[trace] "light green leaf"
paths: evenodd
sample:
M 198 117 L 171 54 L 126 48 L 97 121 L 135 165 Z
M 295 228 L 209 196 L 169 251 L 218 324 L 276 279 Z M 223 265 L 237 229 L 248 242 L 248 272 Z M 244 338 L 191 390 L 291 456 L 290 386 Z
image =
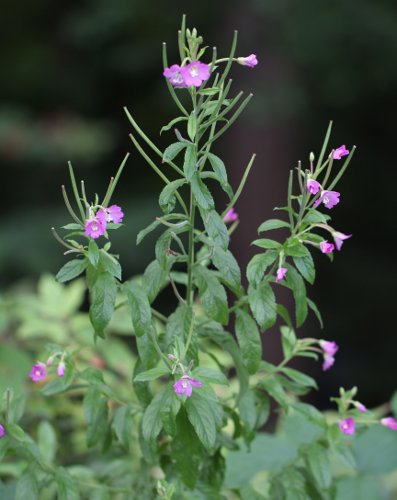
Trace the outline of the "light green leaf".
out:
M 283 367 L 282 372 L 299 385 L 301 385 L 304 387 L 311 387 L 317 389 L 318 387 L 316 381 L 311 377 L 294 369 L 287 367 Z
M 131 433 L 133 428 L 134 422 L 133 416 L 129 405 L 125 405 L 117 408 L 114 413 L 113 423 L 113 427 L 118 440 L 121 442 L 126 449 L 129 449 L 131 438 Z
M 162 127 L 160 131 L 160 136 L 162 133 L 162 132 L 170 130 L 175 124 L 181 121 L 186 121 L 187 119 L 187 118 L 183 116 L 184 117 L 178 117 L 172 120 L 166 125 Z
M 213 240 L 215 244 L 225 250 L 227 249 L 229 242 L 229 237 L 228 233 L 227 228 L 223 220 L 218 213 L 214 210 L 207 211 L 201 211 L 201 214 L 204 225 L 209 237 Z
M 270 219 L 261 224 L 258 229 L 258 233 L 263 232 L 275 229 L 287 227 L 290 227 L 290 224 L 285 221 L 278 219 Z
M 80 500 L 80 496 L 78 488 L 77 483 L 67 471 L 64 467 L 58 467 L 55 477 L 58 489 L 58 500 Z
M 39 500 L 39 490 L 37 481 L 34 475 L 30 472 L 26 472 L 18 479 L 16 487 L 15 496 L 15 500 Z
M 168 278 L 168 274 L 165 270 L 161 268 L 157 260 L 153 260 L 147 267 L 144 273 L 142 286 L 148 297 L 150 304 L 154 301 L 160 291 L 167 282 Z
M 155 380 L 165 375 L 170 374 L 170 369 L 162 362 L 157 366 L 149 370 L 141 372 L 134 378 L 135 383 L 136 382 L 145 382 Z
M 75 278 L 84 272 L 87 267 L 87 261 L 84 257 L 84 259 L 74 259 L 66 263 L 59 271 L 56 276 L 56 280 L 60 283 L 64 283 L 71 280 Z
M 240 346 L 242 357 L 249 373 L 252 374 L 257 373 L 262 355 L 262 347 L 260 334 L 254 320 L 248 313 L 241 309 L 237 309 L 236 314 L 236 324 L 235 326 L 237 339 Z
M 87 257 L 91 264 L 95 267 L 98 265 L 99 261 L 99 249 L 96 243 L 93 239 L 90 239 L 88 247 L 88 252 Z
M 238 406 L 240 417 L 248 434 L 252 432 L 255 429 L 257 420 L 257 414 L 255 400 L 255 396 L 252 390 L 248 390 L 239 401 Z
M 193 377 L 201 381 L 206 382 L 222 385 L 229 385 L 229 381 L 223 373 L 217 370 L 210 368 L 200 367 L 196 367 L 192 372 Z
M 194 391 L 191 397 L 186 400 L 185 407 L 187 412 L 188 418 L 201 442 L 209 452 L 213 451 L 216 439 L 216 423 L 212 408 L 211 409 L 212 402 L 202 395 L 202 391 L 198 390 Z
M 331 473 L 329 460 L 326 448 L 320 444 L 314 442 L 305 452 L 305 459 L 309 469 L 313 476 L 319 488 L 322 490 L 329 488 L 331 485 L 332 478 Z
M 292 327 L 289 327 L 284 325 L 280 327 L 283 352 L 284 356 L 284 358 L 289 358 L 291 357 L 297 342 L 297 339 L 294 331 Z
M 52 463 L 55 457 L 56 452 L 57 448 L 57 439 L 55 431 L 51 424 L 47 421 L 41 421 L 38 427 L 38 447 L 43 458 L 47 463 Z
M 283 246 L 280 243 L 274 240 L 270 239 L 262 238 L 263 239 L 258 239 L 253 241 L 251 244 L 265 249 L 279 249 Z
M 148 407 L 146 409 L 142 418 L 142 430 L 143 436 L 146 441 L 150 441 L 155 439 L 159 434 L 163 426 L 162 414 L 162 410 L 167 397 L 166 391 L 170 388 L 165 388 L 162 392 L 158 393 L 152 400 Z M 172 385 L 171 388 L 172 391 Z
M 228 250 L 224 251 L 221 247 L 215 247 L 212 258 L 213 263 L 219 271 L 222 279 L 224 283 L 238 295 L 242 293 L 241 278 L 241 274 L 240 269 L 237 262 L 232 253 Z
M 323 323 L 321 314 L 317 307 L 317 306 L 311 299 L 307 298 L 307 303 L 310 309 L 313 311 L 317 318 L 320 324 L 320 328 L 323 328 Z
M 276 303 L 273 291 L 269 283 L 264 282 L 257 287 L 250 285 L 248 289 L 248 295 L 250 307 L 252 312 L 262 331 L 263 331 L 269 328 L 275 323 L 277 316 Z
M 364 473 L 375 474 L 386 474 L 396 469 L 397 459 L 397 432 L 380 425 L 374 425 L 367 429 L 361 434 L 357 436 L 353 443 L 352 448 L 357 464 L 358 470 Z
M 88 426 L 87 437 L 87 446 L 92 447 L 100 443 L 103 444 L 107 434 L 109 425 L 108 416 L 108 407 L 107 400 L 103 398 L 100 391 L 95 387 L 89 388 L 83 401 L 83 404 L 85 416 Z
M 102 248 L 99 252 L 99 261 L 101 266 L 103 270 L 107 272 L 119 280 L 121 280 L 121 268 L 120 264 L 116 258 L 105 251 Z
M 303 257 L 295 257 L 293 258 L 295 265 L 301 274 L 309 283 L 313 284 L 315 279 L 315 269 L 313 259 L 310 252 L 305 247 L 306 253 Z

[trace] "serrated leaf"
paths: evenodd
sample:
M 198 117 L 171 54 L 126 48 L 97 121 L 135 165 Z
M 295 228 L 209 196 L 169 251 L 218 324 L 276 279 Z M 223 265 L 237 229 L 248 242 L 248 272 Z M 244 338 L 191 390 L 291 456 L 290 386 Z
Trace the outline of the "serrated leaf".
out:
M 255 429 L 257 420 L 257 414 L 255 400 L 255 396 L 253 392 L 249 389 L 239 401 L 238 406 L 240 417 L 248 434 L 249 434 Z
M 263 331 L 269 328 L 275 323 L 277 316 L 276 303 L 274 294 L 270 284 L 265 282 L 255 287 L 251 284 L 248 289 L 248 295 L 250 307 L 252 312 L 262 331 Z
M 123 289 L 126 294 L 130 311 L 133 327 L 136 335 L 141 336 L 150 331 L 152 318 L 151 313 L 151 308 L 147 297 L 141 286 L 137 282 L 129 281 L 123 284 Z
M 259 382 L 261 386 L 265 388 L 269 395 L 279 403 L 285 410 L 288 406 L 288 400 L 287 395 L 284 390 L 282 384 L 276 379 L 272 376 L 267 376 L 262 378 Z
M 319 488 L 322 490 L 329 488 L 331 485 L 332 478 L 331 473 L 329 460 L 326 448 L 318 443 L 314 443 L 306 450 L 305 455 L 305 459 L 309 469 L 313 476 Z
M 222 279 L 230 289 L 231 288 L 236 294 L 240 294 L 242 292 L 241 279 L 241 274 L 240 269 L 237 262 L 232 253 L 228 250 L 224 251 L 221 247 L 215 247 L 212 258 L 213 263 L 220 273 Z
M 206 211 L 212 209 L 214 206 L 214 201 L 210 192 L 207 187 L 198 175 L 197 171 L 191 179 L 191 187 L 196 201 L 199 207 L 200 208 Z
M 304 387 L 311 387 L 317 389 L 317 384 L 315 380 L 311 377 L 297 370 L 288 367 L 284 367 L 280 370 L 292 380 L 298 384 L 303 386 Z
M 254 320 L 248 313 L 241 309 L 237 309 L 236 314 L 236 322 L 235 327 L 237 340 L 240 346 L 242 357 L 249 373 L 252 374 L 256 373 L 259 367 L 262 355 L 262 347 L 260 334 Z
M 99 259 L 99 249 L 96 243 L 93 239 L 90 239 L 90 241 L 88 247 L 88 252 L 87 257 L 91 264 L 95 267 L 98 265 Z
M 196 149 L 195 145 L 191 144 L 193 145 L 188 145 L 185 152 L 183 168 L 184 173 L 187 181 L 190 181 L 197 169 L 196 166 L 197 157 L 196 153 Z
M 186 179 L 179 179 L 172 181 L 164 187 L 159 196 L 159 203 L 160 207 L 165 213 L 169 213 L 175 208 L 176 200 L 175 192 L 183 185 L 186 183 Z
M 216 424 L 213 412 L 211 406 L 212 402 L 204 397 L 200 392 L 200 388 L 196 391 L 194 391 L 191 397 L 187 399 L 185 406 L 189 420 L 194 428 L 197 435 L 203 445 L 209 452 L 213 451 L 216 440 Z
M 229 381 L 223 373 L 217 370 L 210 368 L 200 367 L 196 367 L 192 372 L 193 377 L 199 379 L 200 381 L 207 382 L 215 384 L 224 385 L 229 385 Z
M 297 341 L 295 333 L 292 327 L 286 326 L 285 325 L 280 327 L 282 344 L 284 358 L 290 358 L 294 351 Z
M 226 293 L 224 288 L 220 283 L 214 272 L 202 266 L 196 265 L 193 270 L 196 283 L 199 290 L 200 299 L 206 313 L 210 318 L 215 320 L 222 324 L 227 324 L 228 320 L 228 306 Z
M 310 210 L 309 208 L 309 212 L 305 217 L 302 222 L 309 225 L 309 224 L 313 224 L 320 223 L 327 224 L 327 223 L 330 218 L 330 216 L 326 215 L 319 211 L 315 209 L 311 208 Z
M 173 392 L 172 384 L 170 384 L 153 398 L 150 404 L 146 409 L 142 418 L 142 430 L 143 436 L 146 441 L 154 440 L 160 432 L 163 426 L 164 411 L 170 411 L 170 405 L 174 404 L 171 397 Z
M 165 162 L 172 161 L 183 149 L 187 147 L 188 143 L 182 142 L 176 142 L 178 143 L 174 143 L 167 147 L 163 154 L 163 161 Z
M 107 272 L 119 280 L 121 280 L 121 268 L 120 264 L 116 258 L 105 251 L 102 248 L 99 252 L 99 261 L 103 270 Z
M 306 248 L 306 255 L 299 257 L 294 257 L 293 259 L 296 267 L 301 274 L 309 283 L 313 284 L 315 279 L 315 269 L 313 259 L 310 252 Z
M 126 405 L 120 407 L 115 410 L 114 414 L 113 423 L 113 427 L 118 440 L 121 442 L 126 449 L 129 449 L 132 429 L 134 424 L 134 421 L 130 406 Z
M 109 426 L 108 413 L 109 413 L 107 400 L 103 398 L 99 390 L 93 387 L 88 390 L 83 402 L 84 410 L 88 426 L 87 437 L 87 446 L 92 447 L 98 444 L 104 445 Z
M 175 118 L 172 120 L 166 125 L 162 127 L 160 131 L 160 136 L 162 133 L 162 132 L 170 130 L 175 124 L 181 121 L 186 121 L 187 119 L 187 118 L 183 116 L 184 117 L 179 117 Z
M 170 315 L 166 326 L 165 339 L 165 348 L 168 352 L 175 340 L 178 339 L 183 343 L 186 341 L 193 321 L 193 314 L 192 307 L 184 304 L 178 306 L 174 313 Z M 196 358 L 198 352 L 192 352 L 190 348 L 187 356 Z M 191 342 L 191 347 L 193 346 Z
M 108 273 L 104 272 L 99 274 L 93 286 L 90 290 L 90 307 L 89 314 L 91 323 L 93 326 L 96 334 L 101 337 L 104 337 L 104 330 L 113 315 L 117 292 L 117 286 L 114 277 Z
M 195 138 L 197 130 L 197 116 L 195 110 L 193 110 L 189 116 L 188 121 L 187 130 L 189 138 L 194 142 Z
M 289 238 L 284 246 L 284 251 L 286 256 L 299 257 L 303 257 L 307 255 L 308 251 L 306 247 L 296 238 Z
M 295 305 L 296 321 L 298 328 L 302 325 L 307 317 L 308 309 L 306 294 L 306 288 L 302 277 L 298 273 L 295 268 L 288 264 L 284 264 L 288 270 L 286 277 L 287 284 L 292 290 L 294 297 Z
M 255 255 L 250 261 L 247 267 L 247 277 L 249 282 L 257 285 L 262 279 L 264 273 L 269 266 L 274 263 L 278 255 L 278 251 L 270 250 L 264 253 Z
M 278 219 L 270 219 L 261 224 L 258 228 L 258 233 L 272 230 L 280 228 L 290 227 L 290 225 L 288 222 Z
M 227 249 L 229 242 L 229 237 L 227 228 L 221 216 L 214 210 L 207 211 L 201 211 L 201 214 L 204 225 L 209 237 L 213 240 L 215 244 L 225 250 Z
M 208 159 L 215 174 L 217 178 L 221 184 L 227 184 L 228 182 L 227 174 L 225 166 L 223 161 L 217 156 L 212 153 L 208 153 Z
M 84 259 L 74 259 L 66 263 L 59 271 L 56 276 L 56 280 L 60 283 L 64 283 L 73 279 L 80 275 L 84 272 L 87 267 L 87 261 L 84 257 Z

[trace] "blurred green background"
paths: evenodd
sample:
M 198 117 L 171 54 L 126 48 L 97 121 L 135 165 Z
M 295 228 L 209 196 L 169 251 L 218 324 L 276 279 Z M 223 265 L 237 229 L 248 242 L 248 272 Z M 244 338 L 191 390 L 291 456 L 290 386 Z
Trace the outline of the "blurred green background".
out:
M 134 150 L 127 136 L 131 129 L 122 109 L 125 104 L 150 136 L 163 148 L 174 140 L 173 133 L 159 135 L 159 129 L 177 114 L 161 75 L 161 43 L 167 40 L 170 63 L 177 60 L 176 32 L 183 12 L 188 15 L 188 27 L 196 26 L 209 46 L 217 45 L 219 54 L 227 55 L 234 28 L 239 30 L 239 55 L 257 54 L 260 62 L 255 70 L 235 65 L 232 74 L 236 89 L 254 93 L 254 100 L 241 118 L 216 147 L 226 161 L 232 185 L 236 186 L 252 151 L 259 155 L 246 189 L 236 208 L 242 221 L 231 243 L 243 268 L 253 253 L 248 243 L 255 238 L 257 224 L 272 216 L 272 207 L 285 204 L 287 174 L 300 158 L 306 165 L 310 151 L 318 152 L 329 120 L 334 119 L 335 128 L 330 147 L 358 145 L 350 170 L 339 186 L 342 201 L 332 212 L 335 228 L 354 235 L 345 245 L 333 264 L 318 254 L 318 283 L 309 293 L 322 310 L 326 329 L 322 333 L 313 319 L 300 334 L 304 336 L 319 336 L 338 341 L 341 346 L 334 369 L 321 376 L 317 403 L 328 408 L 328 399 L 340 385 L 360 387 L 359 398 L 369 405 L 382 404 L 395 391 L 395 357 L 397 342 L 391 314 L 395 300 L 396 262 L 392 236 L 395 231 L 395 129 L 397 77 L 397 4 L 391 0 L 375 0 L 319 2 L 315 0 L 249 0 L 245 1 L 155 2 L 151 0 L 95 0 L 78 2 L 38 0 L 33 3 L 3 1 L 0 53 L 2 76 L 0 83 L 0 144 L 2 211 L 0 222 L 0 290 L 35 281 L 44 270 L 55 273 L 65 261 L 62 250 L 51 236 L 50 228 L 70 222 L 62 200 L 60 185 L 68 183 L 67 161 L 71 159 L 78 177 L 85 179 L 89 194 L 102 194 L 126 151 L 132 152 L 114 200 L 125 208 L 127 226 L 115 234 L 114 247 L 120 254 L 126 276 L 141 272 L 153 256 L 149 237 L 138 249 L 135 245 L 136 233 L 160 213 L 156 199 L 161 183 Z M 279 357 L 276 333 L 265 333 L 265 356 Z M 308 371 L 319 374 L 319 367 L 309 364 Z M 220 193 L 219 206 L 224 202 Z

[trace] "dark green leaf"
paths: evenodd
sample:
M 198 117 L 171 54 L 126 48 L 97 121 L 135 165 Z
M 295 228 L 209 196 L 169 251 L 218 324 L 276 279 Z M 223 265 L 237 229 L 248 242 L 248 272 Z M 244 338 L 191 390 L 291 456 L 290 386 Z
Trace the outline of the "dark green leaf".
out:
M 263 331 L 269 328 L 275 323 L 277 316 L 275 296 L 269 283 L 264 282 L 257 287 L 250 285 L 248 291 L 249 304 L 252 312 L 262 331 Z
M 294 369 L 287 367 L 283 367 L 282 370 L 284 374 L 288 376 L 288 377 L 299 385 L 301 385 L 304 387 L 311 387 L 317 389 L 317 384 L 315 380 L 311 377 Z
M 187 147 L 188 143 L 181 142 L 177 142 L 172 144 L 165 149 L 163 156 L 163 161 L 165 162 L 172 161 L 178 154 L 180 152 L 185 148 Z
M 121 268 L 120 264 L 116 258 L 105 251 L 105 250 L 101 249 L 99 253 L 99 261 L 102 269 L 110 274 L 119 280 L 121 280 Z
M 161 268 L 157 260 L 150 263 L 147 267 L 144 273 L 142 286 L 148 297 L 150 304 L 154 301 L 160 291 L 167 282 L 168 276 L 167 272 Z
M 174 400 L 173 393 L 174 395 L 172 384 L 170 384 L 154 397 L 149 405 L 146 409 L 142 419 L 142 428 L 143 436 L 146 441 L 154 440 L 160 432 L 163 426 L 163 422 L 166 413 L 172 412 L 172 415 L 176 416 L 178 408 L 178 403 L 176 399 Z
M 297 339 L 294 331 L 292 327 L 284 326 L 279 327 L 282 335 L 281 339 L 282 341 L 282 346 L 283 350 L 284 358 L 288 358 L 292 357 L 297 341 Z
M 64 229 L 70 231 L 81 231 L 85 228 L 80 224 L 76 223 L 70 223 L 61 227 Z
M 253 241 L 251 244 L 265 249 L 278 249 L 282 247 L 282 245 L 278 242 L 274 240 L 263 238 L 262 239 L 258 239 Z
M 116 434 L 117 438 L 123 445 L 126 449 L 129 449 L 134 421 L 130 406 L 126 405 L 125 406 L 121 406 L 115 410 L 114 414 L 113 423 L 113 427 Z
M 159 360 L 159 355 L 155 347 L 151 335 L 155 334 L 153 329 L 150 336 L 149 332 L 147 332 L 141 336 L 136 338 L 137 346 L 139 357 L 145 370 L 153 369 L 157 364 Z
M 108 417 L 108 409 L 107 400 L 103 398 L 100 391 L 95 387 L 91 387 L 87 392 L 83 402 L 85 417 L 88 425 L 87 438 L 87 445 L 89 448 L 98 444 L 103 444 L 107 433 L 109 424 Z
M 214 201 L 210 192 L 207 187 L 198 175 L 197 171 L 191 179 L 191 187 L 196 201 L 200 209 L 205 210 L 211 210 L 214 206 Z
M 208 153 L 208 159 L 210 162 L 212 168 L 217 177 L 217 178 L 221 184 L 226 184 L 228 181 L 226 170 L 224 163 L 220 158 L 215 155 L 211 153 Z
M 209 452 L 213 451 L 216 439 L 216 422 L 212 407 L 212 401 L 203 396 L 203 391 L 198 388 L 195 392 L 194 390 L 191 397 L 186 400 L 185 407 L 187 412 L 188 418 L 201 442 Z
M 240 346 L 242 357 L 249 373 L 252 374 L 257 373 L 262 355 L 262 347 L 260 334 L 254 320 L 248 313 L 241 309 L 237 309 L 236 314 L 236 324 L 235 326 L 237 339 Z
M 242 293 L 241 278 L 241 274 L 240 269 L 237 262 L 232 253 L 228 250 L 224 251 L 221 247 L 215 247 L 212 258 L 214 264 L 219 271 L 222 279 L 224 283 L 238 295 Z
M 151 308 L 147 297 L 141 286 L 137 282 L 129 281 L 123 284 L 123 289 L 126 294 L 130 311 L 133 326 L 136 336 L 142 336 L 151 329 Z
M 99 261 L 99 249 L 96 243 L 93 239 L 90 239 L 90 241 L 88 247 L 88 252 L 87 257 L 90 262 L 94 267 L 98 265 Z
M 274 399 L 284 408 L 288 408 L 288 400 L 287 395 L 284 390 L 280 382 L 273 376 L 266 376 L 262 378 L 259 382 L 261 386 L 265 388 L 269 395 Z
M 188 121 L 187 130 L 189 138 L 194 142 L 195 138 L 197 130 L 197 116 L 195 110 L 193 110 L 189 116 Z
M 114 277 L 108 273 L 104 272 L 99 274 L 94 285 L 90 290 L 90 298 L 91 304 L 89 313 L 91 322 L 97 335 L 104 338 L 104 330 L 110 321 L 113 314 L 117 291 L 117 286 Z
M 176 202 L 176 198 L 175 193 L 180 187 L 186 183 L 186 179 L 179 179 L 172 181 L 164 187 L 160 194 L 159 199 L 159 204 L 161 209 L 166 213 L 170 213 L 174 209 Z
M 199 291 L 202 304 L 206 313 L 210 318 L 215 320 L 222 324 L 227 324 L 228 320 L 228 306 L 226 293 L 224 288 L 220 283 L 213 271 L 211 271 L 204 267 L 197 264 L 194 268 L 194 275 Z
M 196 153 L 196 149 L 195 145 L 192 144 L 187 146 L 185 153 L 184 159 L 183 170 L 187 181 L 190 181 L 192 178 L 197 169 L 196 166 L 197 157 Z
M 258 232 L 263 232 L 275 229 L 286 227 L 290 227 L 290 224 L 285 221 L 278 219 L 270 219 L 261 224 L 258 229 Z
M 302 222 L 306 224 L 312 224 L 321 223 L 326 224 L 330 217 L 317 210 L 313 208 L 309 209 L 309 212 L 305 217 Z
M 320 324 L 320 327 L 323 328 L 323 323 L 321 314 L 316 305 L 311 299 L 307 298 L 307 303 L 310 309 L 313 311 L 317 318 Z
M 185 305 L 179 305 L 173 314 L 170 315 L 166 326 L 165 341 L 165 347 L 168 352 L 176 339 L 179 339 L 182 343 L 186 342 L 193 320 L 193 316 L 192 307 Z M 197 355 L 197 352 L 193 352 L 190 348 L 187 357 L 196 359 Z M 191 349 L 193 347 L 194 341 L 191 345 Z
M 192 374 L 194 378 L 196 378 L 201 381 L 206 382 L 222 385 L 229 385 L 229 381 L 223 373 L 217 370 L 210 368 L 198 367 L 193 370 Z
M 136 382 L 142 382 L 151 381 L 159 378 L 170 373 L 170 369 L 162 362 L 157 366 L 149 370 L 141 372 L 134 378 L 135 383 Z
M 310 283 L 313 284 L 315 279 L 315 269 L 313 259 L 310 252 L 306 249 L 306 256 L 298 257 L 294 257 L 293 259 L 296 267 L 304 278 Z
M 160 131 L 160 135 L 161 135 L 163 131 L 167 131 L 171 129 L 176 123 L 187 120 L 188 119 L 184 116 L 182 117 L 178 117 L 172 120 L 166 125 L 162 127 Z
M 249 282 L 254 284 L 258 284 L 262 279 L 264 273 L 269 266 L 274 263 L 278 255 L 277 251 L 271 250 L 264 253 L 255 255 L 248 264 L 247 269 L 247 277 Z
M 209 211 L 202 211 L 201 214 L 203 220 L 204 226 L 207 232 L 209 237 L 213 240 L 215 244 L 225 250 L 227 249 L 229 242 L 229 237 L 228 233 L 227 228 L 223 220 L 218 213 L 214 209 Z
M 66 263 L 59 271 L 56 276 L 56 278 L 59 283 L 63 283 L 71 280 L 83 273 L 87 267 L 87 261 L 84 257 L 83 259 L 74 259 Z
M 286 277 L 287 284 L 292 290 L 294 297 L 295 303 L 296 323 L 299 328 L 304 322 L 307 316 L 308 309 L 306 295 L 306 288 L 304 282 L 302 278 L 295 269 L 295 268 L 288 264 L 285 264 L 288 270 Z
M 255 400 L 255 396 L 253 392 L 249 389 L 238 402 L 238 406 L 240 417 L 248 434 L 252 433 L 256 426 L 257 418 L 257 414 Z

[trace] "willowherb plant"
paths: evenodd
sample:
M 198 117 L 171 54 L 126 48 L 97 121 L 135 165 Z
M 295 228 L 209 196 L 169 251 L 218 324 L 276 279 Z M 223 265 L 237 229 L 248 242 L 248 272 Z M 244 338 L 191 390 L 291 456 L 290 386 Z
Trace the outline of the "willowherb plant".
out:
M 138 473 L 132 473 L 120 484 L 95 482 L 104 495 L 97 498 L 221 498 L 334 498 L 335 488 L 329 454 L 334 453 L 354 467 L 354 457 L 345 438 L 377 422 L 397 431 L 395 418 L 369 412 L 356 397 L 356 389 L 341 390 L 337 399 L 338 417 L 327 417 L 298 398 L 318 386 L 313 378 L 287 365 L 296 357 L 322 358 L 323 371 L 332 367 L 339 346 L 331 340 L 297 337 L 310 309 L 323 324 L 315 303 L 307 297 L 305 283 L 314 284 L 315 268 L 311 251 L 316 250 L 331 257 L 351 236 L 331 227 L 329 211 L 340 202 L 341 194 L 334 190 L 349 164 L 355 148 L 329 148 L 332 122 L 329 126 L 318 158 L 311 152 L 307 169 L 300 163 L 289 175 L 287 205 L 281 209 L 287 218 L 266 220 L 258 228 L 259 234 L 281 229 L 288 235 L 281 241 L 262 237 L 252 242 L 259 250 L 248 265 L 243 281 L 238 263 L 228 247 L 230 236 L 238 228 L 239 220 L 235 208 L 256 156 L 252 156 L 236 191 L 228 182 L 227 169 L 222 159 L 212 152 L 213 145 L 231 126 L 251 100 L 252 95 L 232 94 L 232 82 L 227 78 L 234 62 L 253 69 L 258 63 L 256 56 L 236 57 L 237 32 L 228 57 L 219 59 L 214 47 L 211 57 L 196 30 L 186 30 L 184 18 L 178 37 L 180 63 L 168 65 L 165 43 L 163 53 L 165 82 L 180 114 L 160 130 L 176 134 L 176 141 L 161 152 L 125 108 L 126 114 L 133 128 L 131 140 L 151 168 L 165 183 L 158 200 L 163 213 L 137 235 L 137 245 L 152 231 L 160 231 L 152 261 L 142 275 L 123 282 L 118 256 L 111 253 L 110 231 L 121 228 L 125 215 L 118 205 L 110 203 L 128 155 L 109 185 L 103 199 L 87 200 L 83 181 L 79 190 L 71 165 L 70 174 L 76 211 L 63 188 L 64 200 L 73 221 L 62 228 L 68 232 L 63 238 L 53 229 L 54 235 L 73 257 L 57 273 L 57 280 L 63 284 L 85 273 L 90 299 L 89 313 L 96 340 L 106 342 L 105 331 L 115 311 L 127 307 L 132 321 L 131 334 L 136 341 L 137 357 L 133 372 L 131 399 L 120 400 L 116 387 L 110 385 L 99 368 L 79 366 L 79 350 L 53 344 L 48 346 L 49 358 L 34 365 L 29 376 L 33 382 L 44 381 L 52 369 L 57 376 L 45 386 L 48 394 L 82 390 L 89 446 L 99 446 L 104 452 L 118 447 L 120 454 L 136 453 L 142 458 Z M 282 467 L 269 467 L 263 496 L 252 488 L 225 481 L 225 460 L 240 448 L 249 447 L 273 413 L 280 421 L 305 422 L 317 431 L 298 443 L 295 454 L 282 461 Z M 34 444 L 11 418 L 9 399 L 5 422 L 0 425 L 1 440 L 9 438 L 9 447 L 24 441 L 26 449 L 17 451 L 34 457 L 23 480 L 39 493 L 49 481 L 57 483 L 59 498 L 75 498 L 87 492 L 72 471 L 46 465 L 34 451 Z M 278 365 L 262 359 L 263 334 L 279 320 L 283 359 Z M 168 317 L 158 310 L 157 297 L 164 288 L 175 296 L 176 310 Z M 291 290 L 295 303 L 294 318 L 276 298 L 275 291 L 281 286 Z M 210 189 L 212 181 L 219 184 L 229 198 L 225 207 L 217 207 Z

